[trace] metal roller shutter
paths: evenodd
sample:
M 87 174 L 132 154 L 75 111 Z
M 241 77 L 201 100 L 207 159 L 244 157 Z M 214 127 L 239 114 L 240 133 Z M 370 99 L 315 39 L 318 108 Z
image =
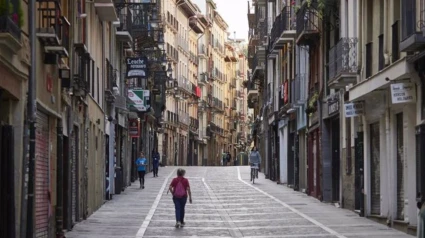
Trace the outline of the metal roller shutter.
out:
M 396 115 L 397 123 L 397 219 L 402 220 L 404 219 L 404 184 L 403 171 L 404 167 L 403 148 L 403 115 L 404 114 L 400 113 Z
M 36 227 L 35 230 L 37 238 L 48 237 L 49 211 L 49 194 L 48 196 L 49 188 L 49 121 L 47 115 L 39 111 L 37 112 L 36 135 L 36 150 L 35 173 L 35 223 Z
M 371 187 L 371 214 L 380 215 L 380 141 L 379 126 L 379 122 L 370 125 L 370 133 L 371 161 L 371 181 L 370 179 Z
M 77 138 L 78 128 L 75 128 L 72 133 L 71 136 L 71 209 L 72 223 L 74 224 L 76 221 L 76 208 L 77 200 L 76 202 L 77 194 Z

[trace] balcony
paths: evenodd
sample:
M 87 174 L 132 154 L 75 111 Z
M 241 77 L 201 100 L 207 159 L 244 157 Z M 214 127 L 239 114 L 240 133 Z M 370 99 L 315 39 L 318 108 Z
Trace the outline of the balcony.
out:
M 199 18 L 192 18 L 194 19 L 190 19 L 189 24 L 191 28 L 195 33 L 200 34 L 204 33 L 204 26 L 202 26 L 202 25 L 198 19 Z
M 37 25 L 36 35 L 44 47 L 45 52 L 48 54 L 58 55 L 62 57 L 69 57 L 69 48 L 70 44 L 69 39 L 69 32 L 70 24 L 65 16 L 61 16 L 61 9 L 59 1 L 53 1 L 49 1 L 37 2 L 37 8 L 38 12 Z
M 133 39 L 132 36 L 132 30 L 131 32 L 132 26 L 132 20 L 133 18 L 132 13 L 129 7 L 128 6 L 122 7 L 121 8 L 118 4 L 117 7 L 117 12 L 119 21 L 117 22 L 116 23 L 117 27 L 116 34 L 117 40 L 123 42 L 127 43 L 127 48 L 131 48 Z
M 271 30 L 271 35 L 269 47 L 270 51 L 271 52 L 278 49 L 282 49 L 285 43 L 291 42 L 295 39 L 296 35 L 296 23 L 294 19 L 295 13 L 294 15 L 294 10 L 291 6 L 287 6 L 282 9 L 280 14 L 276 17 L 273 23 L 273 26 Z
M 179 110 L 178 115 L 179 123 L 183 124 L 184 125 L 189 126 L 189 114 L 186 112 Z
M 248 88 L 248 96 L 247 94 L 248 100 L 248 107 L 250 108 L 254 108 L 254 104 L 258 101 L 258 87 L 254 82 L 250 81 L 248 81 L 248 85 L 247 90 Z
M 224 110 L 224 105 L 222 101 L 215 97 L 213 97 L 212 100 L 212 106 L 216 109 L 218 110 L 216 111 L 223 112 Z
M 233 110 L 237 110 L 237 100 L 235 99 L 234 98 L 231 105 L 231 109 Z
M 191 94 L 192 92 L 192 84 L 186 77 L 182 76 L 181 75 L 178 79 L 178 85 L 179 89 L 188 94 Z
M 174 63 L 178 63 L 179 59 L 179 54 L 178 50 L 173 47 L 173 46 L 168 43 L 167 44 L 166 52 L 167 56 L 167 59 L 174 62 Z
M 198 134 L 199 124 L 199 120 L 193 117 L 190 117 L 190 129 L 193 133 Z
M 316 43 L 320 36 L 320 28 L 319 30 L 320 22 L 319 14 L 316 9 L 318 4 L 317 1 L 313 1 L 310 5 L 306 0 L 296 14 L 297 19 L 296 22 L 296 36 L 297 38 L 296 43 L 299 45 L 311 45 Z
M 329 61 L 328 66 L 329 78 L 328 85 L 333 88 L 342 88 L 348 85 L 348 84 L 355 83 L 358 69 L 357 62 L 357 38 L 347 38 L 345 37 L 340 39 L 340 41 L 329 50 Z
M 260 58 L 256 55 L 253 60 L 251 70 L 252 68 L 252 78 L 255 80 L 253 81 L 258 81 L 264 79 L 264 74 L 265 60 L 260 60 Z
M 21 31 L 18 22 L 14 22 L 10 16 L 0 16 L 0 45 L 4 45 L 4 48 L 10 49 L 15 55 L 22 47 L 21 40 Z
M 164 122 L 168 124 L 170 126 L 176 127 L 179 121 L 178 115 L 175 113 L 167 110 L 166 116 L 164 116 Z
M 87 51 L 87 49 L 84 44 L 80 43 L 74 44 L 75 48 L 75 52 L 77 53 L 76 58 L 77 62 L 75 66 L 76 66 L 75 74 L 73 76 L 73 91 L 75 96 L 85 96 L 89 92 L 90 88 L 90 84 L 89 75 L 94 74 L 93 68 L 94 62 L 90 59 L 90 55 Z
M 99 17 L 101 21 L 113 22 L 118 20 L 117 11 L 116 13 L 115 5 L 112 0 L 94 0 L 94 6 L 96 10 L 96 12 Z
M 201 73 L 199 76 L 198 85 L 202 86 L 206 85 L 208 80 L 207 78 L 207 74 L 205 73 Z
M 232 78 L 232 79 L 230 83 L 230 87 L 232 88 L 236 88 L 236 84 L 237 80 L 236 78 Z
M 168 10 L 166 16 L 164 12 L 163 19 L 166 19 L 166 24 L 171 30 L 175 35 L 178 31 L 178 22 L 176 18 L 175 18 L 173 14 L 171 14 Z

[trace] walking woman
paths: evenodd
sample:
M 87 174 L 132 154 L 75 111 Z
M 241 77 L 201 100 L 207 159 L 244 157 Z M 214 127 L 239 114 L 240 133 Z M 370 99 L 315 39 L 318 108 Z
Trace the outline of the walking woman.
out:
M 169 190 L 173 196 L 173 201 L 175 205 L 176 224 L 175 227 L 178 228 L 183 227 L 185 224 L 184 219 L 185 211 L 185 207 L 187 200 L 188 195 L 189 197 L 189 202 L 192 203 L 192 199 L 191 192 L 188 179 L 184 178 L 185 174 L 185 170 L 183 169 L 178 169 L 177 172 L 177 177 L 173 179 L 169 187 Z

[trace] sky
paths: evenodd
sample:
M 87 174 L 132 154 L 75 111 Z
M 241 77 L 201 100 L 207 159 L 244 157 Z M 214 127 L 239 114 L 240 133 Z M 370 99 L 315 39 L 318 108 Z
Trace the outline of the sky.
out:
M 248 0 L 214 0 L 217 6 L 217 10 L 228 25 L 229 27 L 228 31 L 231 32 L 231 38 L 234 39 L 234 31 L 236 31 L 236 38 L 248 40 L 248 31 L 247 8 L 247 4 Z M 201 7 L 203 4 L 199 2 L 205 2 L 205 0 L 193 0 L 191 1 Z M 200 9 L 204 12 L 206 10 Z

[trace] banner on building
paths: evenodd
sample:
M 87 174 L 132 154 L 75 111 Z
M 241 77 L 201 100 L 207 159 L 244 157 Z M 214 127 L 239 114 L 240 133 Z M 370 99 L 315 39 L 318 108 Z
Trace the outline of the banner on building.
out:
M 129 98 L 131 102 L 129 104 L 130 109 L 134 109 L 139 112 L 145 112 L 149 110 L 151 106 L 150 103 L 150 92 L 149 90 L 137 89 L 129 89 L 128 92 L 128 98 Z
M 392 102 L 393 104 L 406 103 L 415 103 L 416 101 L 416 88 L 414 83 L 408 82 L 405 82 L 401 83 L 397 83 L 391 84 L 391 92 Z
M 127 58 L 126 59 L 126 63 L 127 67 L 126 76 L 128 78 L 145 78 L 147 75 L 147 57 L 129 57 Z
M 140 123 L 138 119 L 129 119 L 129 132 L 128 132 L 130 137 L 133 138 L 138 138 L 140 135 Z
M 345 117 L 354 117 L 359 116 L 364 114 L 364 106 L 363 102 L 355 102 L 351 103 L 347 103 L 344 105 L 345 111 Z

